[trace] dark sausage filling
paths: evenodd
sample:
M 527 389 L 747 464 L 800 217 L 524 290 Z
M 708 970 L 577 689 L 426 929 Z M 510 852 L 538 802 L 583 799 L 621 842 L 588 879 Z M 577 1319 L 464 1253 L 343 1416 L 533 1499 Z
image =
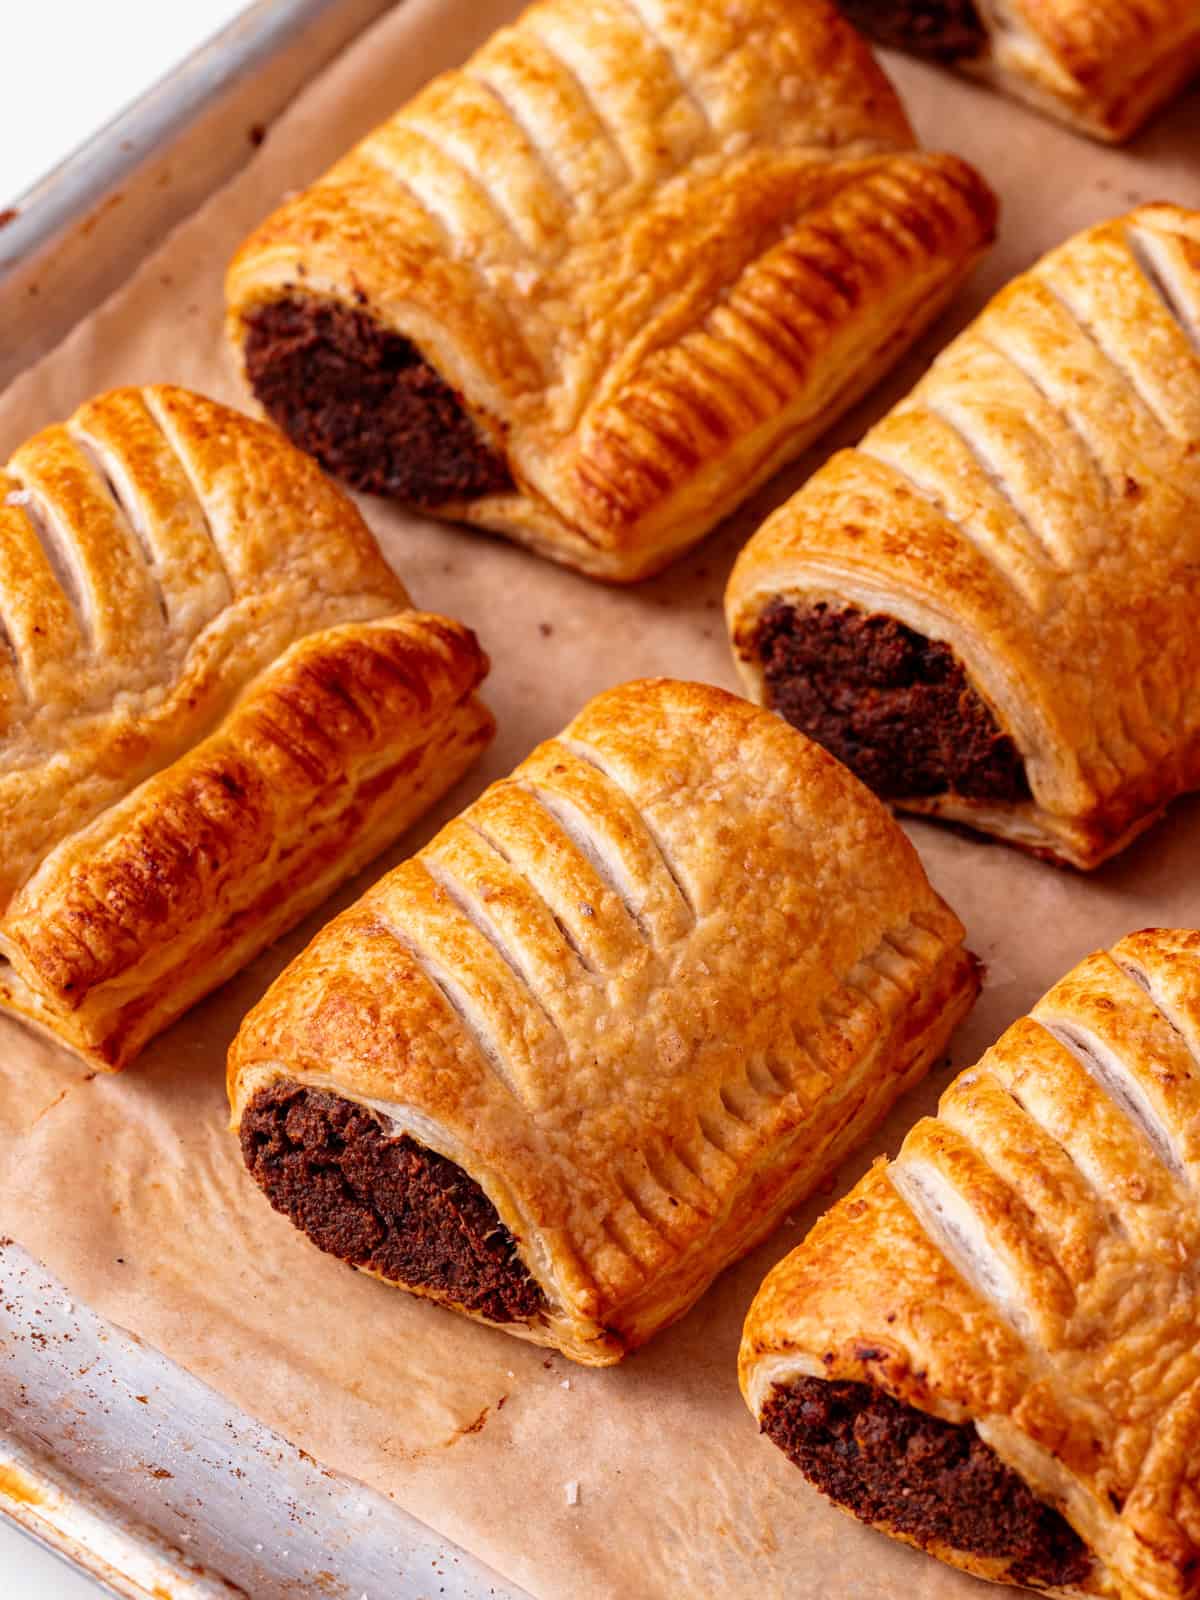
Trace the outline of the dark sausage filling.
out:
M 1061 1515 L 1035 1497 L 1023 1481 L 979 1437 L 972 1424 L 951 1424 L 896 1401 L 868 1384 L 802 1378 L 775 1390 L 763 1412 L 762 1429 L 819 1490 L 866 1522 L 885 1524 L 924 1546 L 940 1541 L 964 1553 L 1008 1561 L 1008 1580 L 1034 1588 L 1069 1586 L 1085 1580 L 1093 1563 L 1085 1545 Z
M 969 685 L 960 662 L 946 645 L 928 640 L 892 618 L 822 605 L 801 609 L 777 599 L 763 612 L 753 646 L 764 667 L 768 703 L 792 724 L 822 744 L 879 795 L 889 800 L 912 799 L 950 792 L 981 801 L 1016 803 L 1031 797 L 1024 765 L 1011 738 L 1002 732 L 989 708 Z
M 239 1132 L 244 1161 L 275 1209 L 283 1213 L 320 1248 L 357 1267 L 367 1267 L 404 1286 L 422 1288 L 499 1323 L 526 1322 L 544 1309 L 544 1295 L 519 1258 L 517 1244 L 478 1184 L 452 1162 L 404 1135 L 391 1137 L 371 1113 L 340 1096 L 281 1081 L 257 1092 L 246 1109 Z
M 974 0 L 840 0 L 841 9 L 849 20 L 876 43 L 940 61 L 948 62 L 983 55 L 988 43 L 988 35 Z
M 513 490 L 507 464 L 484 440 L 453 389 L 422 358 L 410 341 L 385 329 L 364 312 L 313 298 L 296 297 L 267 303 L 246 319 L 245 355 L 248 378 L 257 397 L 279 428 L 323 466 L 361 491 L 392 496 L 421 507 L 433 507 Z

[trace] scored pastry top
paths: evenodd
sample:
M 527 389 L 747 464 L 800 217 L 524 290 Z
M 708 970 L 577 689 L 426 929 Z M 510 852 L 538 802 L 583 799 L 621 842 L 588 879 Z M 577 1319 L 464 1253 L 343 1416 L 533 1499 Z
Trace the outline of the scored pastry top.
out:
M 1193 0 L 939 0 L 934 4 L 897 0 L 842 0 L 842 10 L 876 42 L 958 65 L 1096 137 L 1115 142 L 1126 138 L 1186 81 L 1200 61 L 1200 15 Z
M 507 459 L 516 487 L 442 509 L 550 546 L 587 569 L 634 577 L 707 528 L 743 483 L 778 464 L 781 416 L 792 433 L 838 404 L 928 317 L 991 237 L 995 202 L 978 176 L 954 158 L 920 154 L 897 98 L 863 43 L 824 0 L 540 0 L 457 70 L 438 78 L 312 186 L 283 205 L 242 247 L 228 274 L 231 333 L 239 348 L 256 310 L 281 296 L 333 300 L 408 338 L 470 409 L 483 435 Z
M 952 650 L 1022 756 L 1033 800 L 1010 810 L 1028 843 L 1049 845 L 1081 865 L 1095 865 L 1177 794 L 1200 781 L 1200 698 L 1196 691 L 1195 613 L 1200 599 L 1200 214 L 1165 204 L 1145 207 L 1072 238 L 1004 289 L 972 325 L 938 357 L 922 382 L 853 449 L 837 453 L 749 542 L 731 576 L 726 607 L 741 670 L 756 695 L 766 693 L 755 637 L 764 611 L 776 598 L 882 613 Z M 973 818 L 952 800 L 922 804 L 913 807 Z
M 1 1006 L 103 1068 L 123 1066 L 150 1036 L 245 962 L 394 837 L 459 775 L 491 735 L 492 718 L 472 696 L 488 665 L 471 631 L 447 619 L 414 611 L 353 503 L 276 430 L 183 389 L 151 387 L 108 392 L 26 442 L 0 472 L 0 999 Z
M 979 1435 L 1042 1499 L 1064 1513 L 1102 1566 L 1086 1592 L 1180 1600 L 1193 1595 L 1200 1553 L 1200 1238 L 1196 1196 L 1200 1175 L 1200 933 L 1149 929 L 1083 961 L 944 1093 L 937 1116 L 917 1123 L 893 1163 L 879 1162 L 768 1277 L 748 1316 L 741 1354 L 742 1385 L 751 1409 L 760 1414 L 776 1388 L 798 1377 L 871 1384 L 903 1403 L 952 1423 L 973 1422 Z M 981 1571 L 950 1549 L 942 1557 Z
M 1191 0 L 1007 0 L 1010 23 L 1019 40 L 1026 32 L 1081 85 L 1099 85 L 1129 69 L 1121 61 L 1165 51 L 1166 42 L 1196 23 L 1195 7 Z M 993 0 L 985 0 L 985 9 L 998 14 L 1002 7 Z
M 992 54 L 1001 73 L 1028 81 L 1032 99 L 1105 139 L 1120 140 L 1132 134 L 1147 115 L 1183 83 L 1200 58 L 1200 18 L 1193 0 L 982 0 L 981 9 L 990 22 Z
M 0 473 L 0 768 L 0 909 L 50 849 L 210 733 L 250 680 L 300 638 L 335 624 L 383 617 L 407 608 L 408 598 L 351 502 L 275 430 L 189 392 L 167 387 L 116 390 L 83 405 L 67 423 L 47 428 L 22 445 Z
M 608 691 L 319 934 L 248 1017 L 231 1051 L 229 1077 L 235 1124 L 257 1092 L 279 1079 L 346 1096 L 371 1108 L 481 1184 L 546 1295 L 560 1346 L 585 1360 L 611 1359 L 687 1306 L 710 1277 L 763 1232 L 800 1181 L 815 1182 L 844 1129 L 927 1067 L 922 1029 L 941 1038 L 974 997 L 976 982 L 958 921 L 929 885 L 916 854 L 885 809 L 830 756 L 774 718 L 715 688 L 657 680 Z

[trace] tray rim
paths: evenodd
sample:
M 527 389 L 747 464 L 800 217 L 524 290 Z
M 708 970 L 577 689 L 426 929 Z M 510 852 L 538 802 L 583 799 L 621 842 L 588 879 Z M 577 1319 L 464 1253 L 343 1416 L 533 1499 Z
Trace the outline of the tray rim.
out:
M 183 60 L 12 202 L 16 214 L 0 231 L 0 313 L 7 336 L 0 350 L 0 389 L 57 345 L 169 232 L 252 159 L 256 141 L 245 136 L 246 127 L 267 126 L 334 57 L 399 0 L 253 0 L 241 14 Z M 246 1593 L 210 1568 L 205 1570 L 165 1535 L 79 1475 L 49 1447 L 33 1416 L 24 1429 L 8 1411 L 0 1383 L 0 1515 L 41 1546 L 92 1578 L 103 1592 L 129 1600 L 216 1600 Z M 443 1564 L 447 1592 L 469 1599 L 521 1600 L 519 1591 L 374 1491 L 313 1464 L 322 1477 L 357 1497 L 376 1500 L 381 1521 L 404 1519 L 421 1562 L 411 1573 L 427 1572 L 430 1552 Z M 20 1291 L 20 1279 L 32 1271 L 41 1291 L 67 1294 L 16 1241 L 0 1237 L 0 1284 L 9 1303 L 0 1354 L 11 1353 L 20 1319 L 43 1315 Z M 214 1395 L 202 1381 L 82 1306 L 101 1343 L 135 1361 L 143 1354 L 179 1373 L 182 1383 Z M 290 1449 L 295 1448 L 247 1416 L 246 1426 Z M 85 247 L 102 271 L 81 270 Z M 199 156 L 191 165 L 178 158 L 186 147 Z M 221 121 L 227 125 L 223 138 L 209 136 Z M 38 303 L 35 318 L 26 313 L 31 299 Z
M 256 138 L 329 61 L 399 0 L 248 0 L 242 13 L 172 68 L 10 204 L 13 214 L 0 229 L 0 309 L 11 308 L 0 341 L 0 390 L 64 339 L 167 235 L 252 158 Z
M 336 1474 L 160 1351 L 91 1311 L 16 1241 L 0 1238 L 0 1512 L 54 1554 L 73 1564 L 119 1600 L 274 1600 L 318 1592 L 335 1600 L 426 1600 L 431 1571 L 448 1600 L 527 1600 L 513 1586 L 399 1506 L 358 1480 Z

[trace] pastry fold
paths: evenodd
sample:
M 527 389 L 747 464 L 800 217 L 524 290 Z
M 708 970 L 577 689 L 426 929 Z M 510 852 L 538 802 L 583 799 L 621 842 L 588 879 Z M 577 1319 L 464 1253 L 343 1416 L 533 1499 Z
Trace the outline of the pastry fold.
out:
M 247 1017 L 229 1053 L 229 1096 L 246 1163 L 273 1203 L 319 1245 L 368 1272 L 590 1365 L 609 1365 L 684 1313 L 722 1269 L 767 1234 L 930 1067 L 978 991 L 961 924 L 930 887 L 915 852 L 885 809 L 822 749 L 748 703 L 712 687 L 656 679 L 608 691 L 319 934 Z
M 937 1116 L 917 1123 L 894 1162 L 879 1161 L 766 1279 L 747 1317 L 740 1355 L 742 1394 L 766 1431 L 834 1502 L 888 1533 L 978 1576 L 1066 1596 L 1103 1595 L 1128 1600 L 1193 1600 L 1200 1583 L 1200 1232 L 1200 933 L 1148 929 L 1084 960 L 944 1093 Z
M 754 535 L 738 559 L 726 595 L 727 621 L 748 691 L 824 742 L 880 793 L 902 808 L 962 822 L 1080 868 L 1094 868 L 1154 821 L 1173 798 L 1200 785 L 1200 665 L 1195 620 L 1200 602 L 1200 214 L 1164 204 L 1145 207 L 1077 236 L 1009 285 L 940 357 L 914 391 L 853 449 L 838 453 Z
M 415 611 L 351 502 L 274 429 L 179 388 L 113 390 L 26 442 L 0 473 L 0 1002 L 0 1008 L 43 1030 L 97 1068 L 118 1069 L 194 1001 L 230 976 L 399 834 L 458 778 L 492 736 L 492 717 L 473 695 L 488 666 L 472 633 L 456 622 Z
M 229 332 L 257 398 L 294 439 L 355 485 L 506 535 L 594 576 L 629 582 L 663 567 L 822 431 L 893 364 L 939 309 L 994 236 L 995 200 L 979 175 L 952 156 L 920 153 L 899 102 L 862 41 L 822 0 L 541 0 L 460 68 L 437 79 L 309 188 L 288 201 L 246 241 L 228 272 Z
M 841 10 L 875 42 L 954 65 L 1095 138 L 1117 143 L 1133 135 L 1149 116 L 1183 87 L 1200 66 L 1200 11 L 1193 0 L 841 0 Z

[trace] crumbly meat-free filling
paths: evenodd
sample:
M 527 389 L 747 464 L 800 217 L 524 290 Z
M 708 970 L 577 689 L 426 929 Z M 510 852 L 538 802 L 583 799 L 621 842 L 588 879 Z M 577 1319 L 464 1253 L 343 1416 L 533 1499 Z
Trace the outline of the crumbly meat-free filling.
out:
M 1016 803 L 1031 797 L 1024 764 L 1011 738 L 1000 730 L 994 715 L 969 684 L 959 661 L 947 645 L 931 641 L 890 617 L 820 604 L 802 609 L 777 599 L 762 613 L 753 646 L 763 666 L 769 704 L 795 726 L 825 746 L 878 794 L 887 799 L 912 799 L 950 792 L 981 801 Z
M 429 1290 L 460 1306 L 502 1324 L 528 1320 L 544 1309 L 544 1297 L 519 1258 L 516 1242 L 477 1183 L 453 1162 L 404 1135 L 391 1136 L 369 1111 L 339 1096 L 283 1080 L 258 1091 L 244 1112 L 240 1133 L 244 1162 L 272 1204 L 322 1249 L 355 1266 L 368 1268 L 402 1285 Z
M 987 49 L 988 35 L 974 0 L 839 0 L 842 11 L 850 21 L 877 44 L 906 51 L 939 61 L 952 61 L 979 56 Z
M 431 508 L 513 490 L 507 463 L 488 446 L 456 394 L 407 339 L 384 328 L 363 311 L 307 296 L 270 301 L 247 316 L 244 348 L 248 380 L 264 409 L 289 437 L 328 470 L 361 491 L 391 496 L 418 506 Z
M 969 1554 L 1009 1561 L 1009 1580 L 1037 1589 L 1082 1583 L 1093 1565 L 1087 1547 L 1060 1514 L 1036 1498 L 1024 1482 L 981 1440 L 972 1424 L 952 1424 L 897 1401 L 868 1384 L 801 1378 L 774 1390 L 763 1412 L 762 1429 L 819 1490 L 866 1522 L 886 1524 L 924 1546 L 940 1541 Z

